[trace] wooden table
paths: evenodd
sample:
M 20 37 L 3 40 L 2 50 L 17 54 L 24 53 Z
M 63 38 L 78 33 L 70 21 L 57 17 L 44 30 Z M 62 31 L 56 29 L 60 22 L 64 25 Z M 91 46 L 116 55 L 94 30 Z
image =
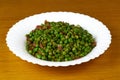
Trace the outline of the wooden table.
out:
M 120 80 L 120 47 L 119 49 L 120 41 L 120 0 L 48 0 L 44 1 L 40 0 L 0 0 L 0 80 Z M 110 48 L 101 56 L 100 57 L 90 61 L 89 62 L 74 66 L 66 67 L 57 67 L 59 68 L 53 67 L 45 67 L 26 62 L 17 57 L 11 52 L 9 50 L 7 46 L 5 41 L 6 35 L 8 31 L 12 26 L 14 24 L 20 20 L 26 17 L 36 14 L 44 12 L 48 12 L 51 11 L 68 11 L 82 13 L 96 18 L 103 22 L 109 29 L 111 31 L 112 37 L 112 42 Z

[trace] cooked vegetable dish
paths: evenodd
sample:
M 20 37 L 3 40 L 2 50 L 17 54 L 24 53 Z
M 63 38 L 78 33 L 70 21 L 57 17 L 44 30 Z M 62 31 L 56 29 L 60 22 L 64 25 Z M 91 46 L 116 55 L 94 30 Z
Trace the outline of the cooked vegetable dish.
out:
M 34 30 L 33 30 L 28 34 L 26 34 L 26 49 L 28 52 L 30 54 L 36 57 L 37 58 L 44 60 L 51 61 L 61 62 L 66 61 L 74 60 L 87 55 L 87 54 L 91 52 L 91 51 L 96 45 L 95 39 L 93 37 L 88 31 L 83 29 L 81 26 L 77 25 L 70 24 L 66 22 L 58 21 L 60 22 L 51 22 L 45 21 L 44 24 L 39 25 L 38 24 Z

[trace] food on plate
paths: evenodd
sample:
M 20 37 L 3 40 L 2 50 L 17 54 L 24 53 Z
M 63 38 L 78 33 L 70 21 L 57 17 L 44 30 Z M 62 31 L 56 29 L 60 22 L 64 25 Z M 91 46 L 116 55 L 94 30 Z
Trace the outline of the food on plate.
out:
M 79 25 L 70 24 L 66 22 L 62 22 L 62 21 L 57 22 L 51 21 L 53 22 L 45 21 L 43 24 L 39 25 L 38 24 L 34 30 L 33 30 L 28 34 L 26 34 L 26 49 L 28 52 L 30 54 L 36 57 L 37 58 L 44 60 L 51 61 L 61 62 L 65 61 L 69 61 L 77 59 L 85 56 L 92 51 L 92 49 L 96 46 L 96 42 L 92 35 L 86 30 L 84 29 Z

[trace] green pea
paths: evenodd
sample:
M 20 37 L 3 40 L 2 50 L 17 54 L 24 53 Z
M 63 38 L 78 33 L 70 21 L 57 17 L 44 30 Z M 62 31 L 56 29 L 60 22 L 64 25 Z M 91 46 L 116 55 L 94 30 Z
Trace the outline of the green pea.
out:
M 82 46 L 83 44 L 84 46 L 84 41 L 83 40 L 80 42 Z
M 66 47 L 65 52 L 69 52 L 69 48 L 67 48 Z
M 75 51 L 77 49 L 74 47 L 73 46 L 72 51 Z
M 49 49 L 47 48 L 46 47 L 45 52 L 49 52 Z
M 64 55 L 66 55 L 66 52 L 64 51 L 61 53 Z
M 49 32 L 52 34 L 54 34 L 54 31 L 52 30 Z
M 33 51 L 34 53 L 37 52 L 38 48 L 34 48 Z
M 68 61 L 72 60 L 72 57 L 68 57 Z
M 42 56 L 42 59 L 45 60 L 47 58 L 44 56 Z
M 79 38 L 78 35 L 75 35 L 75 38 L 78 39 Z
M 78 55 L 81 57 L 86 56 L 84 55 L 86 54 L 82 53 Z
M 48 59 L 52 59 L 52 56 L 50 55 L 48 55 Z
M 64 42 L 66 45 L 68 42 L 67 38 Z
M 73 42 L 73 39 L 71 38 L 68 39 L 69 42 Z
M 85 46 L 88 46 L 88 43 L 85 43 Z
M 61 44 L 64 42 L 62 41 L 58 42 Z
M 33 41 L 33 38 L 31 36 L 30 41 Z
M 64 41 L 65 40 L 64 36 L 62 39 L 61 37 L 61 41 Z
M 62 60 L 58 58 L 56 61 L 59 62 Z
M 68 61 L 70 59 L 66 58 L 65 57 L 65 61 Z
M 51 22 L 45 21 L 45 23 L 38 26 L 42 27 L 39 30 L 37 26 L 36 29 L 32 30 L 29 34 L 26 34 L 27 39 L 26 44 L 26 49 L 28 52 L 30 54 L 36 57 L 37 58 L 44 60 L 51 61 L 57 61 L 59 62 L 64 61 L 68 61 L 76 59 L 87 55 L 95 46 L 95 40 L 91 34 L 86 30 L 85 30 L 79 25 L 70 25 L 69 23 L 65 22 L 60 22 L 62 21 L 56 22 Z M 58 45 L 61 45 L 62 47 L 62 49 L 58 49 Z M 42 47 L 41 45 L 42 43 Z
M 56 54 L 55 57 L 58 58 L 59 56 L 59 54 Z
M 39 46 L 40 45 L 36 44 L 36 47 L 39 48 Z
M 43 56 L 37 53 L 36 56 L 36 57 L 41 59 L 42 57 Z
M 32 54 L 32 50 L 27 51 L 31 54 Z
M 70 33 L 67 33 L 67 36 L 70 37 L 72 33 L 68 32 Z

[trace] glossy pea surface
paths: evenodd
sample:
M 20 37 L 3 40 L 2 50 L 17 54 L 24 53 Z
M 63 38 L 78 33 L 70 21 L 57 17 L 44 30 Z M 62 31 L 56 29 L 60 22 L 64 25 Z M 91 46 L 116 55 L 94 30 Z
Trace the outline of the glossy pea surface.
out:
M 28 34 L 26 34 L 26 49 L 28 52 L 30 54 L 36 57 L 37 58 L 44 60 L 51 61 L 58 61 L 56 62 L 68 61 L 80 58 L 81 57 L 86 56 L 96 45 L 95 39 L 93 37 L 88 31 L 83 29 L 81 26 L 77 25 L 72 25 L 66 22 L 60 22 L 62 21 L 56 22 L 51 22 L 45 21 L 44 24 L 39 25 L 38 24 L 34 30 L 33 30 Z

